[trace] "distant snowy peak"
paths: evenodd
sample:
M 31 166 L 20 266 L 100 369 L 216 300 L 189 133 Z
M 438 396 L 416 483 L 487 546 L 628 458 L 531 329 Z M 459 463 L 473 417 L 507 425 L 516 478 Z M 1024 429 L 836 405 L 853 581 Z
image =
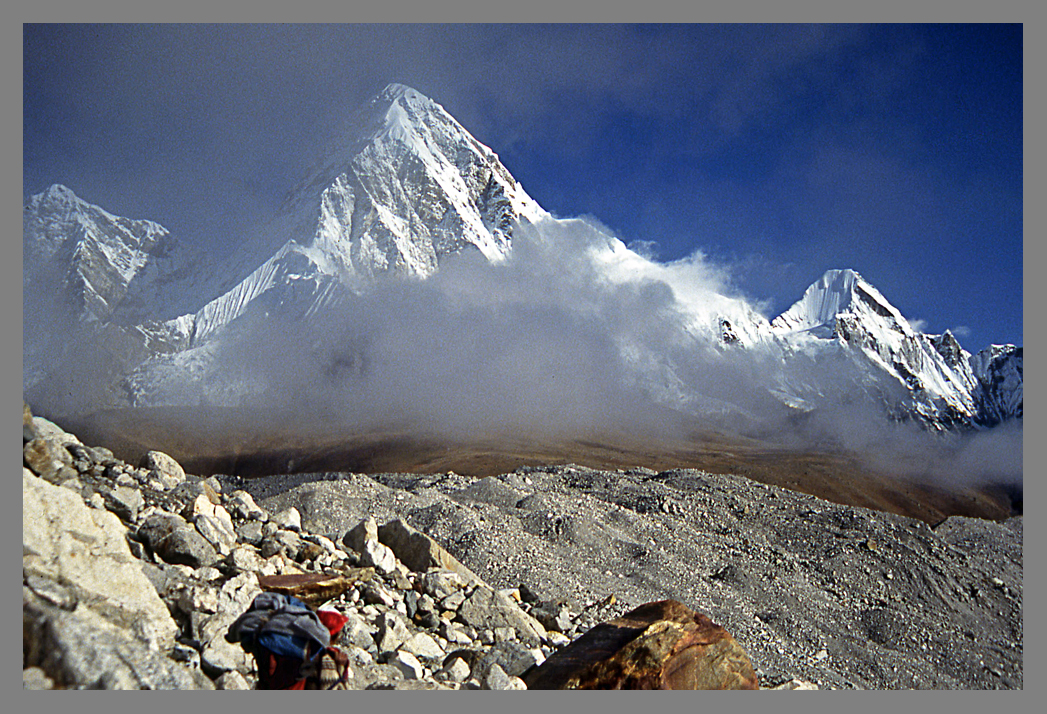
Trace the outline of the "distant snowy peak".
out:
M 903 409 L 930 423 L 946 426 L 971 422 L 977 418 L 976 398 L 973 392 L 977 386 L 965 359 L 965 354 L 951 334 L 931 338 L 914 329 L 905 317 L 874 287 L 853 270 L 829 270 L 805 291 L 801 299 L 771 323 L 772 330 L 787 342 L 799 345 L 812 341 L 838 343 L 848 352 L 864 360 L 907 390 L 910 403 Z
M 79 311 L 77 318 L 80 322 L 116 318 L 131 320 L 156 311 L 163 283 L 190 262 L 190 256 L 163 226 L 153 221 L 120 217 L 81 199 L 65 186 L 56 184 L 26 201 L 23 212 L 23 275 L 25 292 L 33 293 L 38 290 L 62 293 L 70 308 Z M 177 301 L 167 300 L 169 308 Z
M 860 274 L 850 269 L 828 270 L 818 281 L 807 288 L 802 298 L 784 313 L 772 321 L 772 329 L 778 332 L 813 331 L 824 337 L 838 332 L 837 324 L 841 316 L 876 315 L 875 319 L 889 327 L 907 333 L 914 332 L 907 320 L 883 296 L 878 290 L 862 278 Z
M 436 272 L 442 259 L 473 248 L 494 264 L 505 259 L 511 250 L 514 227 L 521 222 L 536 223 L 549 214 L 530 198 L 490 149 L 477 141 L 437 103 L 405 85 L 390 84 L 351 120 L 348 132 L 286 200 L 283 214 L 270 226 L 263 242 L 277 248 L 248 267 L 239 283 L 230 286 L 195 314 L 171 322 L 169 329 L 197 345 L 258 304 L 263 310 L 292 304 L 302 314 L 320 308 L 309 301 L 310 293 L 318 301 L 328 301 L 341 290 L 361 292 L 371 280 L 383 275 L 428 277 Z M 293 285 L 293 297 L 283 294 Z
M 979 382 L 979 389 L 976 393 L 979 407 L 979 421 L 982 425 L 991 426 L 1012 419 L 1023 419 L 1023 347 L 1008 345 L 991 345 L 970 357 L 971 370 Z
M 427 276 L 433 274 L 441 258 L 474 247 L 493 263 L 504 259 L 510 250 L 513 224 L 520 220 L 534 222 L 549 214 L 528 196 L 491 149 L 480 143 L 435 101 L 404 85 L 391 84 L 370 101 L 351 123 L 341 142 L 294 192 L 288 202 L 289 211 L 305 214 L 314 221 L 313 240 L 338 270 L 365 277 L 390 272 Z

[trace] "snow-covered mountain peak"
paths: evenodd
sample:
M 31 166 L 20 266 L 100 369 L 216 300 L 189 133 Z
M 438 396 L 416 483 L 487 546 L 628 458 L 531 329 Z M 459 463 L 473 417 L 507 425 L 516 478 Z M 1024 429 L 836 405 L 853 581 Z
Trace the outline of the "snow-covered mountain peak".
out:
M 828 271 L 807 289 L 801 299 L 772 322 L 772 328 L 779 332 L 813 331 L 824 337 L 835 331 L 837 319 L 841 315 L 871 312 L 892 323 L 892 327 L 907 332 L 912 331 L 908 323 L 898 310 L 892 306 L 880 292 L 863 278 L 858 272 L 851 269 L 834 269 Z

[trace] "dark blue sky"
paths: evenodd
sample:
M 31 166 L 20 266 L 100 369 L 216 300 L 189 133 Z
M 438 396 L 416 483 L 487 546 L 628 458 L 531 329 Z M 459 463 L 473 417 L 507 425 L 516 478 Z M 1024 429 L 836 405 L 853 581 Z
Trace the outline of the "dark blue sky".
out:
M 25 25 L 23 189 L 28 196 L 57 181 L 116 214 L 157 220 L 187 241 L 223 249 L 248 234 L 245 227 L 275 211 L 285 193 L 320 155 L 352 111 L 392 80 L 413 86 L 445 106 L 476 137 L 493 148 L 532 196 L 555 215 L 592 215 L 627 242 L 643 242 L 663 261 L 699 251 L 731 269 L 738 291 L 765 304 L 769 318 L 787 308 L 827 268 L 857 269 L 905 314 L 931 333 L 951 328 L 971 352 L 994 342 L 1023 343 L 1022 27 L 1011 25 L 445 26 Z

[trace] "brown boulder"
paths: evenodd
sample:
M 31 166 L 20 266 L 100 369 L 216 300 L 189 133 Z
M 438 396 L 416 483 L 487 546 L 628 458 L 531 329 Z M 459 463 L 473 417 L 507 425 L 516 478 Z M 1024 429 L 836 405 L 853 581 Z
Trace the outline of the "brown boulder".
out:
M 314 608 L 344 593 L 357 582 L 370 580 L 374 573 L 374 568 L 355 568 L 335 574 L 325 574 L 319 573 L 258 576 L 259 587 L 264 591 L 293 596 L 304 602 L 308 606 Z
M 758 681 L 748 656 L 730 634 L 703 614 L 695 612 L 675 600 L 664 600 L 643 605 L 618 618 L 596 626 L 565 648 L 553 654 L 540 666 L 522 676 L 529 689 L 655 689 L 678 690 L 711 689 L 759 689 Z

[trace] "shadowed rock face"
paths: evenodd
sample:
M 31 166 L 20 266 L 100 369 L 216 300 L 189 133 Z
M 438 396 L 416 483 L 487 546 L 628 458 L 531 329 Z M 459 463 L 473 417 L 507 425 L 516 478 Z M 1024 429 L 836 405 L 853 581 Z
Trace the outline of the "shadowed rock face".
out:
M 522 677 L 530 689 L 656 689 L 679 690 L 714 689 L 758 689 L 757 679 L 749 658 L 730 634 L 703 614 L 694 612 L 677 601 L 667 600 L 644 605 L 608 622 L 599 624 Z

